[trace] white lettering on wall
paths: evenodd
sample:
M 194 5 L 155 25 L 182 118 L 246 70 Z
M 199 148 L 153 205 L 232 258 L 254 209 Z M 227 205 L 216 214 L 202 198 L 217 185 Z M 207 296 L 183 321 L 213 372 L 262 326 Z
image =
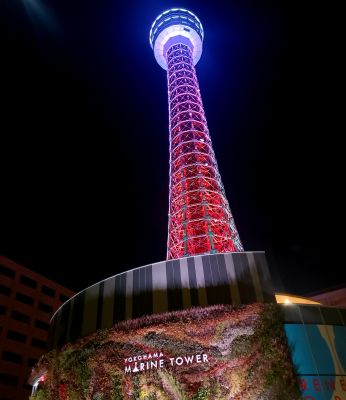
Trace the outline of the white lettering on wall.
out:
M 131 373 L 142 372 L 159 368 L 160 369 L 165 367 L 165 363 L 170 366 L 174 367 L 176 366 L 178 367 L 188 365 L 204 363 L 209 363 L 208 354 L 185 355 L 185 356 L 170 357 L 167 359 L 163 359 L 164 356 L 162 352 L 157 352 L 140 355 L 132 356 L 124 359 L 125 364 L 125 374 Z

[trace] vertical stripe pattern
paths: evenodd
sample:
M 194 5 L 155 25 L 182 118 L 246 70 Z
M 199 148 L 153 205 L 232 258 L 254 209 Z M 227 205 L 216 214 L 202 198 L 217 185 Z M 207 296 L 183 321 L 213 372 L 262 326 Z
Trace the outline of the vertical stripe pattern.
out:
M 229 304 L 236 305 L 257 302 L 275 302 L 273 289 L 265 256 L 263 252 L 243 252 L 209 255 L 200 255 L 167 261 L 145 266 L 116 275 L 86 289 L 75 296 L 61 307 L 54 315 L 51 322 L 50 344 L 51 348 L 57 347 L 93 332 L 101 328 L 107 328 L 118 322 L 147 315 L 171 311 L 187 309 L 191 307 L 202 307 L 217 304 Z

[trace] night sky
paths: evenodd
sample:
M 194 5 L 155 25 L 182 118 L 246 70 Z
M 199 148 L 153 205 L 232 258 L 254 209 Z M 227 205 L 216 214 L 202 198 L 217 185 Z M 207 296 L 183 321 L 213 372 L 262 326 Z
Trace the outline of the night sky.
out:
M 168 118 L 166 74 L 156 63 L 148 39 L 150 24 L 161 11 L 176 5 L 191 9 L 203 22 L 205 33 L 204 49 L 197 71 L 212 140 L 226 192 L 245 250 L 266 250 L 277 290 L 302 294 L 346 282 L 346 272 L 338 227 L 341 216 L 338 192 L 346 181 L 340 173 L 344 149 L 336 144 L 333 136 L 342 134 L 340 96 L 342 42 L 334 21 L 338 12 L 316 2 L 262 1 L 172 1 L 60 0 L 0 0 L 0 94 L 0 253 L 27 267 L 76 291 L 107 277 L 131 268 L 164 260 L 166 255 L 168 199 Z

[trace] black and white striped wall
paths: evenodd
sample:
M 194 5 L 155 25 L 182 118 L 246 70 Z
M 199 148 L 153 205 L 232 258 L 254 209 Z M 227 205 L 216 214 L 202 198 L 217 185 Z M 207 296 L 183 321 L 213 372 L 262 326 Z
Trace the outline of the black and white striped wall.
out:
M 231 304 L 236 305 L 257 302 L 275 302 L 275 299 L 270 276 L 264 252 L 242 252 L 195 256 L 161 262 L 141 267 L 113 276 L 82 291 L 65 303 L 54 315 L 51 321 L 50 348 L 59 347 L 102 328 L 107 328 L 118 322 L 143 316 L 170 311 L 187 309 L 196 306 L 207 306 L 217 304 Z

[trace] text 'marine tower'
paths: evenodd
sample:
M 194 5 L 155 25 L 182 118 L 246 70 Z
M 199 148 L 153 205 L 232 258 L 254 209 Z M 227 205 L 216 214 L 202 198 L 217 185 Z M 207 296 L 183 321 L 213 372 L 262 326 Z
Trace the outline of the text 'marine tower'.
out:
M 150 31 L 150 42 L 156 59 L 160 66 L 167 71 L 169 110 L 170 152 L 169 220 L 168 229 L 167 259 L 171 259 L 200 254 L 244 251 L 233 219 L 220 176 L 209 133 L 196 74 L 195 66 L 202 55 L 203 27 L 196 15 L 186 9 L 174 8 L 164 12 L 155 19 Z

